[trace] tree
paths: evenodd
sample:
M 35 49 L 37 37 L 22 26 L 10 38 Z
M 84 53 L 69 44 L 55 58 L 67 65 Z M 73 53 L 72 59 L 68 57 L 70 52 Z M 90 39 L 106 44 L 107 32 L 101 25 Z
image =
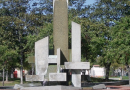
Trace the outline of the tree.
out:
M 126 13 L 130 12 L 129 11 L 129 7 L 130 8 L 128 4 L 129 0 L 97 0 L 97 1 L 91 9 L 92 9 L 92 11 L 89 15 L 91 19 L 95 19 L 95 20 L 104 22 L 105 24 L 105 25 L 109 26 L 113 23 L 109 23 L 111 22 L 109 21 L 118 20 L 122 17 L 126 15 Z M 86 14 L 88 14 L 87 12 Z
M 129 86 L 130 84 L 130 66 L 129 68 L 130 58 L 129 54 L 130 52 L 130 34 L 129 36 L 130 30 L 130 18 L 129 20 L 130 16 L 127 16 L 123 18 L 122 17 L 120 21 L 116 22 L 115 21 L 116 25 L 112 28 L 112 43 L 114 48 L 114 52 L 116 52 L 115 55 L 114 55 L 118 62 L 122 64 L 125 64 L 128 69 L 129 77 Z
M 0 17 L 2 21 L 1 27 L 4 35 L 1 34 L 2 38 L 3 36 L 2 41 L 5 43 L 3 44 L 7 44 L 9 48 L 11 48 L 16 51 L 16 52 L 20 54 L 19 55 L 18 57 L 16 56 L 18 60 L 17 61 L 21 60 L 19 61 L 21 62 L 20 64 L 16 63 L 21 67 L 21 85 L 23 82 L 23 74 L 22 76 L 23 70 L 22 71 L 23 67 L 23 62 L 25 61 L 26 49 L 25 50 L 23 46 L 25 46 L 26 42 L 26 38 L 25 37 L 27 33 L 26 26 L 25 22 L 26 22 L 24 15 L 25 15 L 27 6 L 26 4 L 29 2 L 26 0 L 21 0 L 23 1 L 17 0 L 11 0 L 13 1 L 7 0 L 3 0 L 5 1 L 1 1 L 1 5 L 2 5 L 1 11 L 2 11 L 0 15 L 2 17 Z M 11 38 L 8 38 L 9 37 Z M 4 42 L 5 41 L 7 42 Z

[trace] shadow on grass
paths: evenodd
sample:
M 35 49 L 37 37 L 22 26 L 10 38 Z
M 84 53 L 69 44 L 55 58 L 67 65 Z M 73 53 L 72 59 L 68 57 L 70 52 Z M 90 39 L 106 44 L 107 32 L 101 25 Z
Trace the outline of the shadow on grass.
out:
M 99 78 L 91 77 L 91 82 L 107 82 L 114 81 L 116 80 L 110 80 L 112 79 L 107 80 L 103 78 Z

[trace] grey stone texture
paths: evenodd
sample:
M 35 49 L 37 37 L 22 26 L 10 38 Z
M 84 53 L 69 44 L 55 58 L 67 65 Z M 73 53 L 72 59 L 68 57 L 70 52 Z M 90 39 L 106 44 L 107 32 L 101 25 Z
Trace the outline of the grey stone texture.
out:
M 57 73 L 60 73 L 60 65 L 61 55 L 61 51 L 59 47 L 57 50 Z
M 54 64 L 52 63 L 57 63 L 57 55 L 49 55 L 48 60 L 48 64 L 52 64 L 50 63 Z
M 44 75 L 26 75 L 26 81 L 44 81 Z
M 78 24 L 74 22 L 72 22 L 72 62 L 80 62 L 81 60 L 81 26 Z
M 18 89 L 19 90 L 20 88 L 29 87 L 37 87 L 41 86 L 41 83 L 32 83 L 26 84 L 28 83 L 24 84 L 15 84 L 13 88 L 14 89 Z
M 48 65 L 48 57 L 49 49 L 48 51 L 49 41 L 49 37 L 46 37 L 36 42 L 35 43 L 35 63 L 36 75 L 45 75 L 47 71 Z
M 72 49 L 72 62 L 65 62 L 65 68 L 68 69 L 72 69 L 72 84 L 76 87 L 81 87 L 81 70 L 79 69 L 90 69 L 90 63 L 88 62 L 81 62 L 81 26 L 78 24 L 74 22 L 72 22 L 72 47 L 71 45 Z
M 76 87 L 81 87 L 81 70 L 72 70 L 72 84 Z
M 68 69 L 90 69 L 90 62 L 65 62 L 65 68 Z
M 69 86 L 62 86 L 58 85 L 60 86 L 46 86 L 32 87 L 26 87 L 19 89 L 22 90 L 82 90 L 82 88 L 75 87 Z
M 108 88 L 104 85 L 106 84 L 98 84 L 100 85 L 96 85 L 91 88 L 93 89 L 106 89 Z
M 54 3 L 54 7 L 53 22 L 53 36 L 54 50 L 54 54 L 57 54 L 57 49 L 60 48 L 61 50 L 61 65 L 63 65 L 65 61 L 68 61 L 68 12 L 67 1 L 65 0 L 55 0 Z
M 49 81 L 66 81 L 66 73 L 49 73 Z

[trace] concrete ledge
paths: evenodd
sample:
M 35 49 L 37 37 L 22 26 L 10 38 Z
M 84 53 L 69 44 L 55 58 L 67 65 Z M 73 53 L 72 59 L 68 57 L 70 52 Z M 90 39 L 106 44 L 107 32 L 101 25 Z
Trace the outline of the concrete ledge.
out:
M 48 63 L 57 63 L 57 55 L 49 55 L 48 59 Z
M 19 90 L 82 90 L 82 88 L 75 87 L 69 86 L 62 86 L 58 85 L 60 86 L 47 86 L 33 87 L 24 87 Z
M 66 81 L 66 73 L 49 73 L 49 81 Z
M 65 69 L 90 69 L 90 62 L 65 62 Z
M 26 75 L 26 81 L 44 81 L 44 75 Z

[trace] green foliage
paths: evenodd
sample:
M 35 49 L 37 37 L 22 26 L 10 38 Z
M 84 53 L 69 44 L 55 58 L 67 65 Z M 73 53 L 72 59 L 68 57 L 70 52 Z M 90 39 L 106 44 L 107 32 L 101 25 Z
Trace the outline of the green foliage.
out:
M 125 16 L 127 17 L 121 18 L 122 19 L 118 22 L 116 22 L 116 24 L 112 29 L 112 37 L 113 41 L 112 39 L 112 44 L 115 49 L 114 49 L 116 53 L 115 56 L 115 58 L 119 61 L 117 62 L 122 63 L 128 65 L 130 61 L 130 55 L 129 57 L 130 49 L 130 45 L 129 47 L 130 43 L 130 34 L 129 36 L 130 28 L 130 21 L 129 16 Z

